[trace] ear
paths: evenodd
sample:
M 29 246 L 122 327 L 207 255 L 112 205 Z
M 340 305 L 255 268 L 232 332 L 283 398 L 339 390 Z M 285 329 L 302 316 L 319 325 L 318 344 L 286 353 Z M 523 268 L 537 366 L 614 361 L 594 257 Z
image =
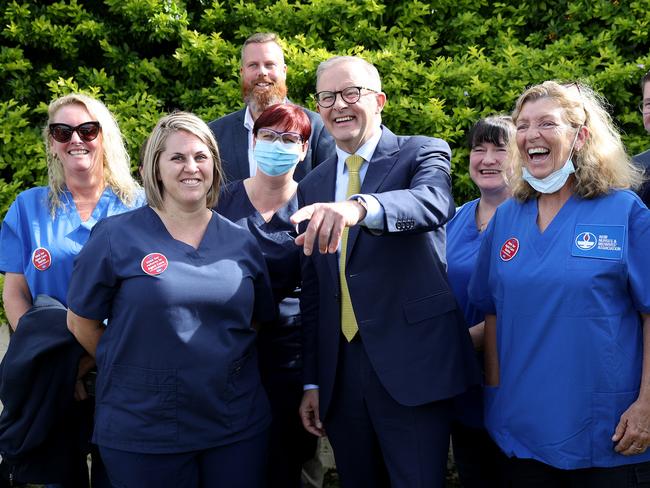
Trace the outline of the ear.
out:
M 585 126 L 584 125 L 580 127 L 577 137 L 575 145 L 575 150 L 577 151 L 581 149 L 585 144 L 590 136 L 590 134 L 589 129 Z
M 384 92 L 380 92 L 376 94 L 375 95 L 377 103 L 377 112 L 375 113 L 380 113 L 383 109 L 387 101 L 387 98 L 385 93 Z

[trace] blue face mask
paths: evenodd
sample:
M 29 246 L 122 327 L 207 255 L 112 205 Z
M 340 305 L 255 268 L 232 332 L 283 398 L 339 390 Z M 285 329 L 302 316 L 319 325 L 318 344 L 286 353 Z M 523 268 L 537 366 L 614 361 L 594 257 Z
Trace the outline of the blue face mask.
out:
M 265 141 L 257 140 L 253 152 L 253 156 L 259 169 L 268 176 L 277 176 L 286 174 L 298 164 L 302 151 L 302 144 L 285 144 L 278 140 L 271 143 Z
M 575 168 L 571 158 L 576 141 L 582 126 L 580 126 L 577 131 L 571 146 L 570 155 L 565 164 L 559 169 L 553 172 L 544 178 L 539 179 L 530 174 L 530 172 L 524 167 L 522 171 L 522 178 L 537 191 L 544 194 L 551 194 L 556 192 L 564 186 L 569 176 L 575 172 Z
M 572 160 L 568 159 L 561 169 L 553 172 L 543 179 L 539 179 L 530 174 L 526 168 L 523 168 L 523 179 L 531 185 L 536 190 L 541 193 L 548 194 L 555 193 L 564 186 L 570 174 L 574 173 L 575 169 Z

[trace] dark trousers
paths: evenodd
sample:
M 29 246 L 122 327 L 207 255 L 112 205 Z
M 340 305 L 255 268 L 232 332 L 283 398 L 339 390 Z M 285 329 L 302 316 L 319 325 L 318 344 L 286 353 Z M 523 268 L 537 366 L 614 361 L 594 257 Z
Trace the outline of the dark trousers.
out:
M 513 488 L 650 488 L 650 462 L 641 463 L 609 468 L 592 468 L 569 470 L 562 470 L 545 464 L 536 460 L 526 459 L 510 458 L 508 462 L 508 470 Z
M 328 436 L 333 447 L 341 488 L 374 487 L 410 488 L 415 487 L 444 488 L 449 439 L 452 402 L 446 400 L 413 407 L 404 406 L 395 401 L 384 388 L 374 371 L 359 336 L 350 343 L 342 339 L 337 368 L 337 377 L 331 406 L 324 423 Z
M 159 454 L 147 454 L 130 452 L 107 448 L 100 446 L 100 451 L 114 488 L 261 488 L 265 486 L 266 451 L 268 443 L 267 433 L 265 432 L 252 438 L 231 444 L 210 449 L 185 453 Z
M 505 455 L 491 438 L 485 429 L 469 427 L 456 421 L 452 425 L 452 446 L 455 462 L 463 488 L 506 488 L 505 470 L 508 459 Z

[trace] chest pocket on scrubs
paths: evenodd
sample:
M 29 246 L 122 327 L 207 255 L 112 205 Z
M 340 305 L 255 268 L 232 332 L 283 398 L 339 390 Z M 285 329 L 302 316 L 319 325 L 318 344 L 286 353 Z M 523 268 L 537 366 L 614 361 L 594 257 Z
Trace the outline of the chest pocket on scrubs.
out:
M 150 445 L 166 444 L 177 440 L 178 436 L 177 411 L 177 375 L 175 369 L 151 369 L 117 364 L 113 366 L 106 398 L 110 398 L 111 412 L 108 431 L 112 434 L 124 441 L 132 441 L 136 444 L 144 443 Z

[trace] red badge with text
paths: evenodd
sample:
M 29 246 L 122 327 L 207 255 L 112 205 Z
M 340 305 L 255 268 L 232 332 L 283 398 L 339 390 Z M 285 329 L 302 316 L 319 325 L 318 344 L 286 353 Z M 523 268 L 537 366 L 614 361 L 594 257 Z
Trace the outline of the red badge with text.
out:
M 147 255 L 142 259 L 141 263 L 141 267 L 144 272 L 149 275 L 154 276 L 160 275 L 162 273 L 167 269 L 168 265 L 168 260 L 163 254 L 155 252 L 157 253 L 151 253 Z
M 519 248 L 519 242 L 517 238 L 512 237 L 507 240 L 502 246 L 499 254 L 501 259 L 506 262 L 512 260 L 518 252 Z
M 41 271 L 45 271 L 51 266 L 52 260 L 50 252 L 44 248 L 40 247 L 33 251 L 32 258 L 32 263 L 37 270 Z

